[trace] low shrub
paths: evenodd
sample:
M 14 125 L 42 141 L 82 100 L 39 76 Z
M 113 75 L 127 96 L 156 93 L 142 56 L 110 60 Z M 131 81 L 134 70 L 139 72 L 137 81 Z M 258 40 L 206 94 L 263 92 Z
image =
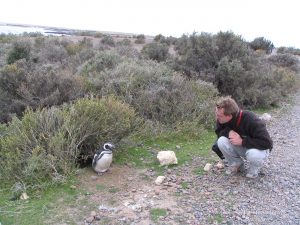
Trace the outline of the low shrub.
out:
M 69 56 L 70 55 L 74 55 L 82 50 L 82 46 L 78 43 L 71 43 L 69 44 L 65 47 L 65 48 Z
M 137 59 L 142 58 L 141 55 L 141 53 L 136 49 L 130 46 L 117 46 L 115 50 L 116 50 L 117 53 L 121 56 L 127 57 L 129 58 L 133 58 Z
M 152 60 L 156 60 L 158 62 L 166 61 L 166 60 L 168 56 L 169 49 L 168 45 L 159 43 L 157 42 L 151 42 L 153 43 L 146 44 L 141 51 L 142 54 L 147 58 Z
M 17 61 L 17 60 L 24 59 L 29 60 L 30 56 L 31 47 L 31 43 L 27 41 L 16 41 L 15 43 L 14 41 L 12 48 L 9 52 L 7 58 L 7 63 L 10 64 L 11 64 Z
M 280 47 L 278 48 L 277 49 L 277 53 L 283 54 L 287 54 L 287 53 L 300 56 L 300 49 L 291 47 Z
M 131 132 L 134 129 L 136 116 L 134 110 L 126 104 L 119 101 L 114 97 L 110 96 L 99 99 L 80 99 L 70 108 L 68 120 L 66 121 L 66 125 L 68 132 L 68 136 L 72 142 L 73 147 L 79 149 L 80 155 L 81 158 L 86 159 L 92 156 L 95 148 L 104 142 L 111 141 L 116 143 Z
M 94 86 L 89 90 L 94 90 L 96 95 L 103 96 L 111 94 L 118 96 L 126 102 L 135 108 L 136 112 L 145 119 L 157 121 L 170 126 L 179 121 L 187 121 L 196 120 L 200 123 L 205 123 L 206 119 L 210 122 L 207 112 L 211 110 L 210 106 L 213 99 L 217 92 L 215 88 L 210 84 L 203 82 L 185 79 L 179 74 L 177 74 L 171 69 L 165 65 L 153 61 L 141 60 L 137 61 L 133 59 L 131 60 L 125 60 L 119 64 L 112 70 L 99 74 L 92 84 Z
M 285 88 L 288 84 L 283 84 L 283 79 L 282 82 L 278 73 L 276 76 L 276 68 L 264 63 L 259 64 L 250 70 L 245 70 L 239 60 L 230 61 L 225 57 L 220 61 L 218 69 L 215 76 L 216 80 L 215 81 L 219 91 L 224 95 L 231 95 L 242 106 L 246 108 L 261 107 L 269 107 L 272 105 L 276 105 L 283 97 L 281 90 Z
M 287 53 L 288 54 L 279 54 L 273 55 L 268 58 L 269 62 L 270 62 L 275 65 L 279 67 L 285 67 L 290 69 L 296 72 L 299 71 L 299 61 L 296 56 L 295 56 L 291 54 Z
M 107 45 L 113 47 L 115 46 L 115 42 L 113 38 L 109 35 L 104 35 L 101 40 L 101 43 L 105 45 Z
M 94 150 L 99 144 L 109 140 L 115 143 L 127 135 L 134 129 L 135 119 L 135 114 L 133 109 L 112 97 L 99 99 L 80 99 L 70 106 L 65 106 L 61 109 L 55 107 L 40 109 L 35 111 L 28 109 L 21 120 L 15 117 L 7 127 L 0 127 L 0 144 L 1 148 L 0 155 L 0 169 L 1 167 L 0 181 L 1 185 L 8 184 L 12 185 L 16 182 L 21 182 L 30 187 L 32 185 L 38 187 L 46 181 L 61 182 L 65 177 L 74 172 L 79 159 L 92 157 Z
M 141 35 L 137 35 L 136 38 L 135 43 L 138 44 L 144 44 L 145 42 L 145 35 L 143 34 L 139 34 Z
M 84 76 L 87 77 L 93 77 L 101 72 L 112 69 L 121 61 L 121 57 L 119 55 L 112 51 L 102 51 L 104 52 L 99 52 L 96 56 L 89 60 L 84 64 L 83 68 L 80 73 Z
M 132 44 L 131 45 L 131 40 L 127 38 L 123 39 L 121 41 L 117 42 L 117 45 L 120 46 L 131 46 Z
M 0 97 L 0 101 L 3 106 L 0 109 L 1 122 L 7 121 L 12 113 L 21 116 L 27 106 L 29 106 L 34 109 L 47 106 L 58 105 L 71 101 L 83 95 L 83 84 L 80 77 L 77 77 L 66 72 L 64 72 L 54 69 L 50 66 L 40 66 L 26 62 L 23 59 L 13 64 L 5 66 L 0 72 L 0 92 L 4 93 Z
M 240 105 L 246 108 L 256 108 L 260 107 L 267 108 L 278 104 L 282 100 L 296 89 L 298 84 L 296 73 L 286 68 L 278 68 L 265 64 L 258 65 L 248 72 L 239 67 L 237 62 L 223 62 L 224 64 L 220 66 L 221 70 L 219 76 L 222 77 L 219 84 L 223 87 L 222 91 L 234 97 Z
M 270 54 L 274 48 L 274 44 L 269 40 L 268 40 L 263 37 L 258 37 L 253 40 L 253 41 L 249 43 L 249 45 L 252 49 L 256 51 L 257 50 L 263 50 L 268 54 Z

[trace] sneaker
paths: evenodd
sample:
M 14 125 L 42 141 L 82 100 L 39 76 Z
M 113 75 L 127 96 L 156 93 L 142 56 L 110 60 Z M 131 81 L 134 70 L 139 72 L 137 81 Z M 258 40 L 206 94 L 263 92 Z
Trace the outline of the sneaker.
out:
M 229 175 L 233 175 L 238 173 L 240 169 L 240 165 L 236 166 L 228 166 L 228 167 L 225 173 Z
M 229 165 L 227 160 L 225 159 L 222 160 L 225 167 L 228 167 Z
M 258 176 L 257 172 L 256 174 L 247 173 L 246 176 L 248 178 L 254 179 L 258 177 Z

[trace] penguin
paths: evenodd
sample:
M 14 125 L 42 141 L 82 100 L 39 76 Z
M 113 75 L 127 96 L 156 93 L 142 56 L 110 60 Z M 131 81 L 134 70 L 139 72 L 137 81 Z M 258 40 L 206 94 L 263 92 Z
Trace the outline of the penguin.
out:
M 92 162 L 92 166 L 95 171 L 100 175 L 108 170 L 112 162 L 113 153 L 111 152 L 115 149 L 115 145 L 109 142 L 106 142 L 101 148 L 97 150 L 95 154 Z

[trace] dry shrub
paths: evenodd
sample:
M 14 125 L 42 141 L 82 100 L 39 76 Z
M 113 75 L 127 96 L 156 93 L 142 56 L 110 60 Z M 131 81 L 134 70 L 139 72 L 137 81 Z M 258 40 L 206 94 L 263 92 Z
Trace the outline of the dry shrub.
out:
M 99 85 L 93 89 L 99 91 L 95 93 L 102 96 L 113 94 L 119 97 L 134 107 L 137 112 L 145 119 L 157 121 L 170 126 L 176 122 L 181 121 L 196 120 L 206 124 L 205 120 L 210 121 L 208 115 L 211 110 L 210 106 L 213 99 L 217 92 L 215 88 L 210 84 L 203 82 L 185 79 L 181 76 L 165 65 L 151 61 L 141 60 L 137 61 L 133 60 L 126 60 L 119 64 L 112 70 L 98 75 L 98 80 L 92 84 Z
M 279 54 L 270 56 L 268 59 L 271 63 L 279 67 L 285 67 L 290 69 L 296 72 L 299 71 L 299 61 L 297 57 L 291 54 L 287 53 L 288 54 Z
M 11 64 L 17 61 L 17 60 L 24 59 L 29 60 L 31 51 L 31 43 L 28 41 L 20 40 L 22 41 L 15 41 L 12 46 L 12 49 L 8 52 L 7 61 L 8 64 Z
M 93 77 L 99 73 L 104 71 L 113 69 L 120 61 L 121 60 L 119 55 L 112 51 L 102 51 L 104 52 L 99 52 L 96 56 L 89 60 L 85 63 L 81 72 L 82 75 L 86 77 Z
M 164 44 L 156 42 L 151 42 L 153 43 L 145 44 L 142 49 L 141 52 L 146 58 L 160 62 L 166 61 L 167 57 L 168 59 L 169 46 L 166 44 Z
M 246 86 L 243 93 L 244 95 L 244 105 L 250 107 L 268 107 L 276 105 L 281 101 L 285 99 L 287 95 L 293 93 L 296 89 L 299 82 L 297 78 L 297 74 L 291 70 L 285 68 L 267 67 L 257 67 L 257 69 L 248 74 L 249 84 L 247 88 Z
M 20 117 L 27 106 L 29 106 L 33 108 L 56 105 L 71 101 L 83 95 L 82 94 L 83 85 L 81 79 L 66 72 L 55 69 L 50 66 L 39 66 L 20 60 L 15 63 L 4 67 L 0 72 L 0 91 L 4 94 L 0 96 L 0 102 L 5 105 L 0 110 L 2 115 L 1 121 L 7 120 L 9 114 L 17 113 Z

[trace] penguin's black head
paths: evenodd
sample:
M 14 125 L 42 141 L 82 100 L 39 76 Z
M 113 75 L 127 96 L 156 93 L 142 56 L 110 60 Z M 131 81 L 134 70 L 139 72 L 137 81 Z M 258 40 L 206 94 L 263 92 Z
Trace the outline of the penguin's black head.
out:
M 115 149 L 115 145 L 110 142 L 106 142 L 103 146 L 103 149 L 106 150 L 110 150 L 111 151 Z

